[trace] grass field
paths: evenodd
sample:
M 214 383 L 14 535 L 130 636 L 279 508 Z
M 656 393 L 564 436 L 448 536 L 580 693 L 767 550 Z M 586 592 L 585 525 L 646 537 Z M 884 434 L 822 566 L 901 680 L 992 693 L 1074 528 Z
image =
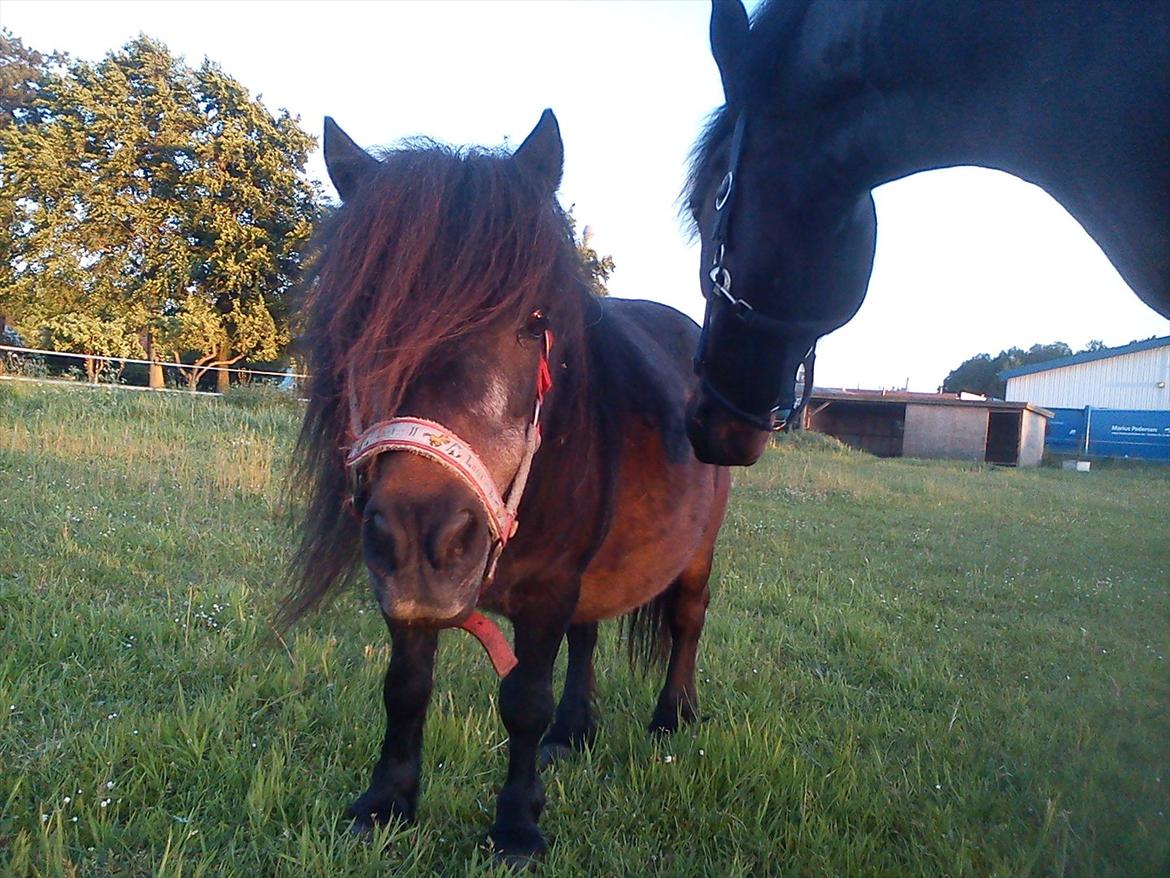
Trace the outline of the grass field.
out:
M 1165 876 L 1170 852 L 1170 475 L 1165 468 L 1096 467 L 1091 474 L 868 458 L 812 436 L 790 439 L 737 478 L 700 657 L 703 722 L 665 742 L 643 735 L 659 680 L 629 671 L 611 625 L 599 653 L 601 737 L 592 751 L 545 773 L 549 802 L 542 824 L 553 844 L 543 875 L 1026 876 Z M 2 385 L 0 400 L 0 874 L 67 876 L 486 874 L 493 869 L 486 838 L 507 745 L 494 709 L 495 681 L 475 642 L 457 632 L 444 635 L 426 741 L 424 792 L 417 826 L 392 828 L 370 847 L 339 832 L 342 810 L 363 789 L 383 730 L 379 689 L 388 647 L 383 625 L 364 594 L 348 595 L 279 644 L 267 628 L 288 546 L 278 489 L 298 413 L 289 401 L 246 393 L 215 399 Z

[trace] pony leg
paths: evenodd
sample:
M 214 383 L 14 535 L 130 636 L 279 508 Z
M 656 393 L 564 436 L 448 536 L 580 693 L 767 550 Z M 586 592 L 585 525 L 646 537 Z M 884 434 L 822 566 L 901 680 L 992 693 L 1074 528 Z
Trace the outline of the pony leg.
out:
M 593 657 L 598 635 L 598 623 L 584 623 L 570 626 L 567 633 L 568 649 L 568 662 L 563 693 L 557 708 L 554 723 L 544 738 L 540 753 L 540 762 L 543 766 L 569 755 L 574 750 L 580 751 L 593 742 L 596 734 L 596 723 L 592 707 L 595 688 Z
M 499 693 L 500 714 L 509 735 L 509 762 L 506 780 L 497 797 L 496 819 L 490 832 L 498 858 L 510 864 L 525 865 L 546 851 L 547 844 L 537 824 L 545 803 L 545 794 L 537 769 L 537 753 L 541 738 L 553 716 L 552 674 L 554 661 L 567 627 L 570 609 L 559 619 L 549 619 L 547 613 L 529 614 L 516 619 L 514 627 L 518 665 L 501 683 Z
M 391 657 L 384 680 L 383 695 L 387 724 L 379 758 L 373 770 L 369 788 L 348 810 L 352 818 L 351 831 L 368 836 L 375 825 L 384 825 L 395 819 L 413 821 L 418 800 L 421 763 L 423 727 L 432 687 L 434 662 L 438 636 L 436 631 L 419 630 L 391 627 L 392 647 Z
M 709 551 L 678 577 L 674 585 L 675 597 L 668 612 L 672 643 L 665 683 L 647 730 L 653 734 L 669 734 L 676 731 L 680 722 L 692 722 L 698 716 L 698 699 L 695 684 L 695 668 L 698 644 L 710 598 L 708 584 L 713 556 Z

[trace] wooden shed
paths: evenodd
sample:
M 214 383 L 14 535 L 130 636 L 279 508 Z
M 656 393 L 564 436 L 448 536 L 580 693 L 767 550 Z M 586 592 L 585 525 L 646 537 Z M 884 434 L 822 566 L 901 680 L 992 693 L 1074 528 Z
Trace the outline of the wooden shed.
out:
M 908 457 L 980 461 L 1013 466 L 1039 465 L 1043 454 L 1046 423 L 1053 413 L 1028 403 L 974 398 L 965 394 L 934 394 L 894 391 L 817 389 L 813 391 L 803 412 L 802 428 L 831 435 L 851 446 L 882 457 Z

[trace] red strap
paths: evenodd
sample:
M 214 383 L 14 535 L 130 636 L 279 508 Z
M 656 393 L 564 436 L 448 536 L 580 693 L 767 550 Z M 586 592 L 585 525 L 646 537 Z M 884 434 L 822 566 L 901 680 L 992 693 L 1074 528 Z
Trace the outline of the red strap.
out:
M 551 330 L 545 330 L 545 349 L 538 365 L 536 388 L 537 399 L 541 400 L 553 384 L 549 364 L 553 342 L 553 334 Z
M 497 675 L 502 679 L 516 667 L 518 661 L 510 645 L 497 625 L 492 621 L 477 611 L 473 611 L 459 627 L 467 631 L 477 639 L 486 652 Z

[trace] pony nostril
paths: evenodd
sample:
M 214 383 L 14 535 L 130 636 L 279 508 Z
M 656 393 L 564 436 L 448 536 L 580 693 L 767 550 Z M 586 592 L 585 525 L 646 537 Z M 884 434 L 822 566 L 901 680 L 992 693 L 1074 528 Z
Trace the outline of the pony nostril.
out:
M 462 559 L 473 551 L 479 529 L 477 520 L 472 510 L 464 509 L 457 512 L 435 529 L 428 547 L 428 557 L 433 567 L 438 570 L 458 564 Z
M 364 523 L 364 544 L 368 557 L 383 575 L 392 573 L 398 566 L 400 560 L 396 551 L 395 529 L 390 519 L 379 510 L 367 516 Z

